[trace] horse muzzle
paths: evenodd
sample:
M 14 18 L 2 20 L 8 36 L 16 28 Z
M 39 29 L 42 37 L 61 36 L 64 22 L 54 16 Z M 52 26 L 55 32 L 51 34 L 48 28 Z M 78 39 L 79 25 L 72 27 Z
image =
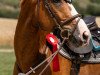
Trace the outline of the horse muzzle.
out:
M 76 53 L 83 54 L 88 53 L 92 51 L 93 47 L 91 39 L 91 36 L 88 32 L 84 31 L 82 35 L 83 36 L 78 36 L 77 34 L 77 37 L 73 35 L 74 36 L 69 37 L 69 38 L 66 43 L 66 44 L 72 51 Z

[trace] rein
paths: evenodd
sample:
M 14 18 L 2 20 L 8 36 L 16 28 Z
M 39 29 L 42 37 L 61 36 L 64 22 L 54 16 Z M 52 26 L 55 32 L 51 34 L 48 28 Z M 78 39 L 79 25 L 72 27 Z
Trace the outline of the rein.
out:
M 49 61 L 48 63 L 39 74 L 40 75 L 44 74 L 43 73 L 51 63 L 55 57 L 62 48 L 64 43 L 66 40 L 67 39 L 63 39 L 62 43 L 60 43 L 60 45 L 59 49 L 52 54 L 47 58 L 35 67 L 34 68 L 30 67 L 30 71 L 28 71 L 28 72 L 24 74 L 25 73 L 20 73 L 17 75 L 30 75 L 32 72 L 34 74 L 36 69 L 37 69 L 41 66 L 46 62 Z

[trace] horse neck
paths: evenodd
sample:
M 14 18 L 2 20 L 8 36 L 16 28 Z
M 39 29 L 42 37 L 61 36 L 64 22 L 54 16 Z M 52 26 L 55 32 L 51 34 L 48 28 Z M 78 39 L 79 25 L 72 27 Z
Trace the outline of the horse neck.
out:
M 22 70 L 26 72 L 29 67 L 35 65 L 36 67 L 37 63 L 41 62 L 41 59 L 38 58 L 42 58 L 40 56 L 40 52 L 44 52 L 43 49 L 44 51 L 43 47 L 45 44 L 45 35 L 48 33 L 39 29 L 37 29 L 33 27 L 32 27 L 31 23 L 24 25 L 24 24 L 20 22 L 19 21 L 16 29 L 15 38 L 15 52 L 17 59 L 17 60 L 20 65 L 22 69 Z
M 45 37 L 48 32 L 46 31 L 44 31 L 38 28 L 36 28 L 33 26 L 37 24 L 36 21 L 37 23 L 35 16 L 35 9 L 36 5 L 35 2 L 33 2 L 33 5 L 31 1 L 33 0 L 28 0 L 26 0 L 28 1 L 23 0 L 21 7 L 21 9 L 18 22 L 16 29 L 14 43 L 15 51 L 17 62 L 21 68 L 21 69 L 23 72 L 27 72 L 27 69 L 29 69 L 29 67 L 35 65 L 35 67 L 37 63 L 41 61 L 37 58 L 41 58 L 37 56 L 40 56 L 40 52 L 44 52 L 42 48 L 45 44 Z M 34 0 L 32 1 L 36 1 Z

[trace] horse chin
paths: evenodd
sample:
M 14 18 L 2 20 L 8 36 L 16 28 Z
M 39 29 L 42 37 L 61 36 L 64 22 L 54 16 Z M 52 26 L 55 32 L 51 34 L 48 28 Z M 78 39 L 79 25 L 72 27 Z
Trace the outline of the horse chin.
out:
M 72 51 L 76 53 L 82 54 L 89 53 L 93 48 L 92 42 L 91 39 L 87 42 L 89 43 L 82 41 L 82 40 L 75 37 L 75 36 L 71 36 L 73 37 L 70 37 L 66 43 L 66 44 L 70 49 Z
M 77 48 L 78 47 L 82 46 L 83 44 L 82 40 L 77 38 L 74 36 L 73 36 L 69 38 L 68 43 L 71 44 Z

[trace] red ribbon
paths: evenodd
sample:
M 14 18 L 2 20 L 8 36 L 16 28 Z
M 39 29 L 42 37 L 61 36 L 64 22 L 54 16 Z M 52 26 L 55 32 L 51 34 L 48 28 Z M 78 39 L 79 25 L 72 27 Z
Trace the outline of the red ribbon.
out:
M 57 49 L 58 40 L 55 35 L 51 34 L 48 34 L 46 37 L 47 42 L 51 45 L 52 45 L 52 50 L 51 50 L 53 54 L 56 50 L 57 52 L 58 47 Z M 54 57 L 53 62 L 53 71 L 56 72 L 60 71 L 59 61 L 58 54 Z

